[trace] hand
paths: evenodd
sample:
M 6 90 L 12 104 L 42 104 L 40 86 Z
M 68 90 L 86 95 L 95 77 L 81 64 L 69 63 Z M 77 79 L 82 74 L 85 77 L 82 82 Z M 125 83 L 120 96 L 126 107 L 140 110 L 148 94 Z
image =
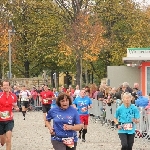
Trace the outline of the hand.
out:
M 84 106 L 81 110 L 83 111 L 81 112 L 86 112 L 87 110 L 86 106 L 85 108 Z
M 88 109 L 93 108 L 90 106 L 88 106 Z
M 66 130 L 72 130 L 72 127 L 74 126 L 70 125 L 64 124 L 63 129 Z
M 122 126 L 118 124 L 116 124 L 116 128 L 119 130 L 122 129 Z
M 15 109 L 18 113 L 20 109 L 19 108 L 19 107 L 16 107 Z
M 49 130 L 51 135 L 55 135 L 54 129 L 52 128 L 50 129 Z
M 138 120 L 133 118 L 132 121 L 133 122 L 137 124 L 138 122 Z
M 119 130 L 123 128 L 122 127 L 121 125 L 118 125 L 118 128 Z
M 0 111 L 0 119 L 2 117 L 2 113 Z

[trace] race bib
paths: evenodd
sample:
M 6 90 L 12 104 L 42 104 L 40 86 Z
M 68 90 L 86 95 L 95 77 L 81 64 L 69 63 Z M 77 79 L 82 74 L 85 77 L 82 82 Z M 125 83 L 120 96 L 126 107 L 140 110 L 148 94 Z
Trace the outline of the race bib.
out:
M 133 124 L 131 123 L 126 123 L 128 124 L 123 124 L 123 129 L 126 130 L 132 130 L 133 128 Z
M 48 102 L 48 100 L 47 99 L 43 99 L 43 101 L 46 105 Z
M 9 111 L 5 111 L 0 113 L 2 114 L 1 119 L 6 119 L 10 118 L 10 112 Z
M 74 146 L 74 138 L 70 137 L 71 138 L 62 138 L 63 143 L 70 148 L 73 148 Z

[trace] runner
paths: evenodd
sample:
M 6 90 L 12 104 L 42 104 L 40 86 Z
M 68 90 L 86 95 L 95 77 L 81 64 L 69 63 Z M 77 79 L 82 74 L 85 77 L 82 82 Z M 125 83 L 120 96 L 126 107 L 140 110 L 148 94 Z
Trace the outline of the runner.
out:
M 0 93 L 0 140 L 2 147 L 6 142 L 6 150 L 11 150 L 11 145 L 12 131 L 14 126 L 14 122 L 13 117 L 12 108 L 17 109 L 15 110 L 19 111 L 19 109 L 17 105 L 17 99 L 16 95 L 11 92 L 10 91 L 10 82 L 8 81 L 3 81 L 2 85 L 3 87 L 3 92 Z
M 123 95 L 123 103 L 122 105 L 118 107 L 114 116 L 114 121 L 118 129 L 119 139 L 120 137 L 122 147 L 121 150 L 132 150 L 133 145 L 134 141 L 135 131 L 135 123 L 138 123 L 139 121 L 139 112 L 137 108 L 134 104 L 131 104 L 132 97 L 131 93 L 127 92 L 126 91 Z
M 82 124 L 83 123 L 84 124 L 83 129 L 82 128 L 79 132 L 79 137 L 80 139 L 82 134 L 82 140 L 83 142 L 87 141 L 85 139 L 85 135 L 87 132 L 88 120 L 89 116 L 88 109 L 89 109 L 93 106 L 91 106 L 92 102 L 90 98 L 87 96 L 86 95 L 85 89 L 84 91 L 83 88 L 80 92 L 80 96 L 77 97 L 73 102 L 73 106 L 77 109 L 80 116 L 80 120 Z
M 76 150 L 77 142 L 77 135 L 76 131 L 78 131 L 82 128 L 82 124 L 80 124 L 79 114 L 78 113 L 75 108 L 72 107 L 72 101 L 70 97 L 70 96 L 65 93 L 61 93 L 58 97 L 56 102 L 57 104 L 57 106 L 49 111 L 47 117 L 46 125 L 50 131 L 51 137 L 51 141 L 54 149 L 57 150 Z M 53 127 L 52 127 L 50 122 L 53 118 Z
M 53 91 L 52 93 L 49 89 L 48 91 L 48 86 L 46 85 L 43 87 L 44 89 L 45 90 L 40 93 L 40 96 L 42 104 L 43 115 L 45 126 L 46 128 L 46 116 L 51 107 L 52 101 L 53 99 L 54 101 L 55 97 L 53 93 Z
M 27 90 L 25 84 L 23 87 L 22 85 L 22 90 L 20 92 L 19 97 L 21 100 L 22 112 L 23 116 L 23 120 L 25 120 L 25 118 L 26 112 L 29 106 L 29 101 L 31 97 L 31 93 Z

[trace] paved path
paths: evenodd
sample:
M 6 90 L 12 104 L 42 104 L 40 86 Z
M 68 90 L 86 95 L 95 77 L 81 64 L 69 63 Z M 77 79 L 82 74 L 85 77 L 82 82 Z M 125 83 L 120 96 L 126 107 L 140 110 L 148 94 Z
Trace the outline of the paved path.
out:
M 13 132 L 12 146 L 12 150 L 53 150 L 52 146 L 50 142 L 50 136 L 47 128 L 44 127 L 44 125 L 42 117 L 42 113 L 41 111 L 39 112 L 28 112 L 26 118 L 26 120 L 23 120 L 22 114 L 19 112 L 14 113 L 15 125 Z M 108 127 L 104 126 L 101 125 L 100 122 L 94 123 L 95 122 L 91 119 L 90 118 L 90 122 L 87 135 L 86 136 L 87 141 L 84 143 L 80 141 L 79 140 L 77 150 L 120 150 L 120 146 L 118 137 L 117 132 L 116 130 L 109 129 Z M 148 143 L 146 139 L 135 139 L 134 149 L 132 150 L 150 150 L 150 143 Z M 0 150 L 5 150 L 5 145 L 4 147 L 0 147 Z

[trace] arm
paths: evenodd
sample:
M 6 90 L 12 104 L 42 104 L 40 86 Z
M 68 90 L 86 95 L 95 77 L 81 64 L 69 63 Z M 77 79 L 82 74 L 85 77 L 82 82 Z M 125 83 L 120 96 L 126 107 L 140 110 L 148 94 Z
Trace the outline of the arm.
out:
M 17 97 L 18 96 L 14 95 L 14 101 L 12 105 L 15 110 L 18 111 L 19 111 L 19 107 L 17 105 Z
M 46 127 L 48 128 L 51 135 L 55 135 L 55 133 L 53 127 L 51 125 L 51 118 L 52 120 L 51 110 L 49 110 L 46 118 Z
M 114 115 L 114 123 L 116 124 L 116 128 L 119 129 L 123 128 L 121 127 L 123 126 L 119 125 L 119 122 L 117 118 L 119 117 L 119 109 L 117 109 L 115 114 Z
M 89 97 L 89 102 L 88 109 L 92 108 L 92 101 Z
M 55 134 L 53 127 L 51 126 L 51 122 L 47 120 L 46 121 L 46 125 L 49 130 L 50 134 L 53 135 Z
M 132 121 L 137 124 L 138 123 L 139 123 L 140 114 L 139 113 L 139 109 L 138 111 L 137 107 L 135 107 L 134 114 L 134 119 L 133 117 Z
M 50 101 L 51 100 L 57 99 L 56 98 L 53 93 L 50 93 L 48 98 L 45 99 Z
M 65 129 L 63 130 L 70 130 L 79 131 L 83 128 L 83 124 L 70 125 L 64 124 L 63 128 Z
M 13 103 L 13 108 L 17 111 L 19 111 L 19 106 L 18 108 L 17 103 Z

